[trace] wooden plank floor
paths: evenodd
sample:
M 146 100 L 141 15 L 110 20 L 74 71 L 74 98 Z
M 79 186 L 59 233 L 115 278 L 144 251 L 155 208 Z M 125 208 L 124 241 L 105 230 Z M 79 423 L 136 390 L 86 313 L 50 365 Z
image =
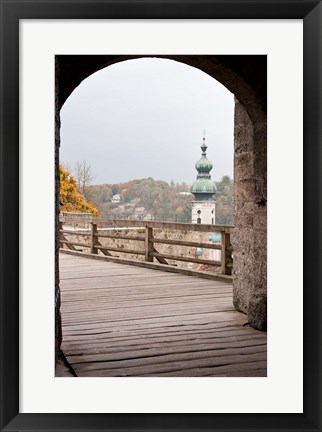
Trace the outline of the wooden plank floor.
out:
M 116 263 L 95 260 L 60 253 L 60 275 L 63 340 L 62 348 L 67 359 L 77 376 L 111 377 L 120 376 L 266 376 L 266 333 L 257 331 L 248 326 L 246 316 L 234 310 L 232 304 L 232 284 Z

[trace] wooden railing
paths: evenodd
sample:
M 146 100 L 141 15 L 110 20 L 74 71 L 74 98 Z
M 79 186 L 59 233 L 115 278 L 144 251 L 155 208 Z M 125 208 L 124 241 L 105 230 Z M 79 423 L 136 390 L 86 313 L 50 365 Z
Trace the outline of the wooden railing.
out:
M 68 222 L 68 219 L 61 217 L 59 222 L 60 242 L 60 247 L 66 245 L 69 249 L 76 250 L 77 247 L 89 248 L 90 254 L 98 254 L 100 250 L 105 256 L 113 256 L 110 252 L 116 252 L 135 255 L 143 255 L 145 261 L 150 262 L 157 260 L 160 264 L 169 265 L 168 260 L 181 261 L 207 265 L 221 267 L 220 272 L 225 275 L 231 275 L 233 262 L 232 257 L 231 235 L 233 228 L 232 226 L 182 223 L 170 222 L 155 222 L 123 220 L 93 220 L 90 224 L 90 230 L 86 231 L 71 229 L 67 229 L 63 227 L 64 223 Z M 219 250 L 221 251 L 221 259 L 217 260 L 173 255 L 169 253 L 161 253 L 154 247 L 158 244 L 163 244 L 186 247 Z M 175 239 L 154 237 L 154 232 L 164 230 L 188 232 L 220 233 L 221 237 L 220 244 L 190 241 Z M 99 241 L 104 238 L 119 240 L 140 242 L 144 244 L 142 249 L 130 249 L 123 246 L 119 247 L 104 245 Z M 144 236 L 132 235 L 117 235 L 113 234 L 113 229 L 123 229 L 130 228 L 144 229 Z M 89 237 L 89 242 L 79 242 L 70 240 L 65 236 L 68 235 Z M 106 230 L 107 226 L 111 231 Z M 102 231 L 103 227 L 106 231 Z

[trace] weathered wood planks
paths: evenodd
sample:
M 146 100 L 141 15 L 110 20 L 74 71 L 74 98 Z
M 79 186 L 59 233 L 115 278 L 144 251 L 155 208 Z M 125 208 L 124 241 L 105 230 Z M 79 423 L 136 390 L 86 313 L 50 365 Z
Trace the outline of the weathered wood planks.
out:
M 62 348 L 67 359 L 78 376 L 152 376 L 266 376 L 266 333 L 257 331 L 247 326 L 246 316 L 234 310 L 232 304 L 232 284 L 172 273 L 164 273 L 153 269 L 130 266 L 111 262 L 104 262 L 72 255 L 60 254 L 61 305 L 63 334 Z

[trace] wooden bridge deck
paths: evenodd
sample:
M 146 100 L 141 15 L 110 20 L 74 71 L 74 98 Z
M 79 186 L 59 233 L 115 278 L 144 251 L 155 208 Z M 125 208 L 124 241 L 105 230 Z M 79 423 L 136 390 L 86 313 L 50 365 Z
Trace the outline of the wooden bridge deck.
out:
M 62 350 L 77 376 L 111 377 L 116 376 L 266 376 L 266 333 L 257 331 L 247 326 L 247 317 L 232 308 L 232 284 L 172 273 L 167 273 L 156 270 L 121 264 L 96 260 L 64 254 L 60 254 L 61 305 L 63 336 Z

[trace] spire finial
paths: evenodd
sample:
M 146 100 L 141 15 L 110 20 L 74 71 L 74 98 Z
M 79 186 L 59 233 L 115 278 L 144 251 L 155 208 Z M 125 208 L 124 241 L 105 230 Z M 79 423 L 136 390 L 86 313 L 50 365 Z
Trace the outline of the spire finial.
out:
M 206 131 L 204 128 L 203 133 L 203 143 L 201 147 L 202 151 L 202 155 L 204 155 L 205 157 L 206 153 L 207 147 L 205 143 L 205 139 Z

